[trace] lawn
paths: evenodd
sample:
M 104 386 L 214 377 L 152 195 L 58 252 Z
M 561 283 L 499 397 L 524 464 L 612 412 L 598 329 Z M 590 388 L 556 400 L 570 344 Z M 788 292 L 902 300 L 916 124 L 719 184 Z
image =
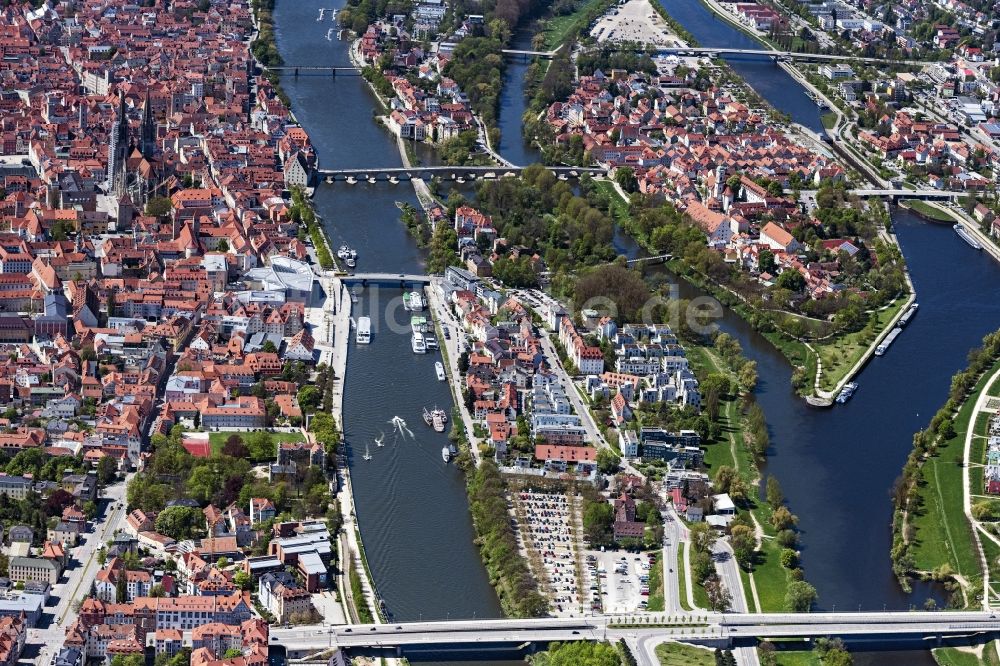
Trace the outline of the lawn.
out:
M 574 26 L 585 14 L 601 5 L 606 0 L 589 0 L 582 4 L 573 12 L 569 14 L 550 18 L 545 21 L 543 33 L 545 38 L 544 50 L 552 50 L 564 43 Z
M 877 326 L 874 332 L 866 328 L 859 331 L 842 335 L 829 342 L 812 344 L 822 359 L 822 367 L 823 373 L 820 379 L 820 388 L 828 391 L 833 390 L 850 369 L 854 366 L 871 345 L 878 333 L 885 329 L 906 303 L 906 298 L 900 296 L 887 308 L 877 312 Z
M 949 213 L 920 200 L 914 200 L 905 200 L 906 206 L 918 213 L 928 218 L 933 221 L 940 222 L 945 222 L 952 223 L 956 221 L 954 217 Z
M 656 646 L 656 653 L 661 666 L 714 666 L 716 663 L 713 651 L 708 649 L 680 643 L 669 642 Z
M 209 433 L 209 439 L 213 455 L 217 455 L 221 453 L 222 448 L 227 439 L 233 435 L 238 435 L 242 437 L 247 437 L 255 433 L 220 431 Z M 271 438 L 275 445 L 279 442 L 294 442 L 303 441 L 304 437 L 301 432 L 271 432 Z
M 657 552 L 653 563 L 650 568 L 648 582 L 650 593 L 647 600 L 647 610 L 651 612 L 659 611 L 663 611 L 665 607 L 662 558 L 663 556 L 662 550 Z
M 628 209 L 629 203 L 623 200 L 611 181 L 603 180 L 594 182 L 596 189 L 604 194 L 607 198 L 609 205 L 611 216 L 615 223 L 620 225 L 624 224 L 627 219 L 629 214 Z
M 677 573 L 678 571 L 678 584 L 680 603 L 681 607 L 687 611 L 693 610 L 688 602 L 687 591 L 686 592 L 687 569 L 685 565 L 684 548 L 682 547 L 678 549 Z
M 820 659 L 810 651 L 799 650 L 789 651 L 779 651 L 775 652 L 777 666 L 822 666 Z
M 821 121 L 825 129 L 832 129 L 836 125 L 837 117 L 836 113 L 830 112 L 821 114 Z
M 997 653 L 997 644 L 994 640 L 983 647 L 983 656 L 981 660 L 974 652 L 955 648 L 938 648 L 931 651 L 939 666 L 1000 666 L 1000 660 Z
M 961 461 L 964 454 L 964 439 L 970 425 L 972 411 L 980 392 L 984 390 L 986 382 L 1000 364 L 996 364 L 983 375 L 960 409 L 954 421 L 956 436 L 940 445 L 936 456 L 928 459 L 921 468 L 921 481 L 919 488 L 921 507 L 911 520 L 916 529 L 915 542 L 911 548 L 916 568 L 929 571 L 947 562 L 956 572 L 968 578 L 980 575 L 980 564 L 970 525 L 966 519 L 963 506 L 963 478 Z

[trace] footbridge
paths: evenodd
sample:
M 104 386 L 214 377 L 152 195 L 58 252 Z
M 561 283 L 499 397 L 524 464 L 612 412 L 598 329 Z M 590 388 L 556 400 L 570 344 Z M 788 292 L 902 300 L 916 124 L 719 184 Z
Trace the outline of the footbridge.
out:
M 779 59 L 812 62 L 854 62 L 886 66 L 886 59 L 860 57 L 856 56 L 771 50 L 767 49 L 754 49 L 723 47 L 661 47 L 649 52 L 655 55 L 666 55 L 691 56 L 706 55 L 712 57 L 727 55 L 732 56 L 744 55 L 751 56 L 764 56 Z M 891 64 L 896 64 L 912 66 L 922 66 L 934 63 L 918 60 L 893 60 Z
M 526 167 L 511 166 L 438 166 L 366 168 L 328 169 L 317 169 L 317 175 L 328 183 L 341 181 L 351 183 L 366 181 L 370 182 L 381 181 L 395 181 L 417 179 L 429 180 L 435 177 L 454 180 L 494 179 L 519 175 Z M 585 173 L 596 175 L 603 175 L 607 173 L 605 169 L 593 167 L 550 166 L 546 168 L 562 179 L 576 178 Z
M 571 618 L 466 620 L 330 626 L 312 625 L 287 629 L 275 628 L 271 630 L 271 642 L 285 647 L 290 653 L 307 653 L 331 647 L 343 648 L 371 654 L 405 654 L 407 650 L 492 649 L 499 647 L 524 647 L 568 640 L 627 640 L 643 654 L 639 662 L 652 664 L 654 646 L 666 639 L 720 646 L 762 639 L 836 636 L 848 639 L 906 638 L 938 641 L 949 638 L 1000 633 L 1000 621 L 990 612 L 929 612 L 831 613 L 742 613 L 668 616 L 647 613 L 648 618 L 603 616 Z

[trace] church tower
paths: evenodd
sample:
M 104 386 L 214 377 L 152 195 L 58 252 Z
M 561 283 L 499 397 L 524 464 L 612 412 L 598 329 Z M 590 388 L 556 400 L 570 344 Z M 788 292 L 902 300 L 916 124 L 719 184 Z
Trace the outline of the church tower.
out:
M 127 159 L 129 148 L 129 129 L 123 90 L 119 92 L 119 104 L 117 121 L 110 134 L 109 144 L 108 175 L 107 186 L 108 192 L 120 195 L 125 192 L 126 186 Z
M 149 89 L 147 86 L 145 99 L 143 105 L 143 116 L 141 128 L 141 142 L 140 151 L 146 159 L 151 159 L 155 152 L 156 148 L 156 135 L 157 129 L 152 113 Z

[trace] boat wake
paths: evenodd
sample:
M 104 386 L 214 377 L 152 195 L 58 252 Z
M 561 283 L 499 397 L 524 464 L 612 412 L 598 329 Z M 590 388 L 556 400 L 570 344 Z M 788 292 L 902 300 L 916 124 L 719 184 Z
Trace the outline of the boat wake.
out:
M 383 447 L 384 443 L 385 433 L 381 432 L 379 436 L 375 439 L 375 443 L 377 447 Z
M 406 422 L 402 417 L 394 416 L 390 421 L 396 431 L 405 438 L 408 434 L 410 438 L 415 438 L 414 434 L 408 427 Z

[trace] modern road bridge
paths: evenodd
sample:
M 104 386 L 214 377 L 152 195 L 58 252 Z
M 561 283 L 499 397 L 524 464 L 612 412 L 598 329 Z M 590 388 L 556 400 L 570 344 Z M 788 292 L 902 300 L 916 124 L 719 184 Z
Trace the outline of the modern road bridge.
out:
M 958 201 L 967 196 L 975 193 L 959 190 L 918 189 L 914 190 L 900 188 L 896 189 L 859 188 L 848 190 L 848 193 L 856 195 L 861 198 L 877 198 L 888 199 L 894 203 L 900 200 L 912 199 L 921 200 Z M 800 199 L 815 199 L 817 190 L 801 190 Z
M 433 278 L 429 275 L 406 274 L 384 273 L 376 273 L 357 273 L 340 276 L 339 279 L 346 284 L 361 284 L 365 286 L 377 284 L 386 285 L 423 285 L 430 284 Z
M 994 614 L 983 612 L 936 612 L 831 613 L 782 613 L 772 614 L 744 613 L 685 615 L 683 619 L 652 614 L 652 619 L 668 620 L 664 626 L 654 627 L 631 618 L 608 616 L 570 618 L 463 620 L 331 626 L 313 625 L 287 629 L 273 628 L 270 640 L 297 654 L 334 647 L 374 651 L 406 651 L 407 647 L 425 650 L 483 646 L 519 646 L 569 640 L 628 640 L 641 646 L 670 639 L 721 645 L 736 641 L 772 638 L 837 636 L 847 638 L 884 637 L 941 639 L 947 637 L 1000 633 L 1000 622 Z
M 896 64 L 914 66 L 921 66 L 934 63 L 916 60 L 898 60 L 888 61 L 884 59 L 860 57 L 855 56 L 796 52 L 765 49 L 754 49 L 723 47 L 661 47 L 650 51 L 656 55 L 677 55 L 681 56 L 700 55 L 718 56 L 729 55 L 767 56 L 773 58 L 819 62 L 859 62 L 867 64 L 876 64 L 884 66 L 888 64 Z

